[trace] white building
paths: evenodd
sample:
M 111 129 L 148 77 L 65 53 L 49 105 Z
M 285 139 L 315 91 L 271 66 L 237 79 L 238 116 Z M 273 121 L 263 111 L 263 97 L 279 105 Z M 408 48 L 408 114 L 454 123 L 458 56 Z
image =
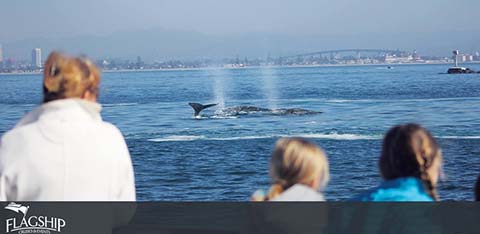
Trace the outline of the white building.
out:
M 42 63 L 41 48 L 36 48 L 32 50 L 32 65 L 36 67 L 42 67 Z
M 466 56 L 466 60 L 464 61 L 470 62 L 474 61 L 474 56 L 469 54 L 467 55 Z
M 412 55 L 404 56 L 398 56 L 398 57 L 395 55 L 386 55 L 384 59 L 385 61 L 385 63 L 408 63 L 412 62 L 414 58 L 413 57 Z

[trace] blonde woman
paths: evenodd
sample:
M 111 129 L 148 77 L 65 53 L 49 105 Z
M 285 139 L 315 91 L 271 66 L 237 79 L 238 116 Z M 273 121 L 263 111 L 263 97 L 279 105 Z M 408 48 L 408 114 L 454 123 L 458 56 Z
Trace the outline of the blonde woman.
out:
M 282 138 L 277 142 L 270 161 L 270 173 L 272 180 L 272 185 L 267 195 L 258 190 L 252 197 L 253 201 L 325 201 L 324 197 L 321 192 L 327 185 L 329 178 L 329 169 L 327 157 L 323 151 L 316 145 L 302 138 Z
M 0 143 L 0 200 L 7 201 L 115 201 L 135 201 L 135 190 L 133 169 L 129 152 L 123 137 L 119 130 L 111 124 L 103 121 L 100 114 L 101 107 L 97 102 L 100 79 L 100 73 L 93 63 L 83 58 L 71 57 L 54 52 L 49 55 L 44 70 L 43 92 L 44 100 L 43 104 L 36 108 L 21 119 L 16 126 L 2 137 Z

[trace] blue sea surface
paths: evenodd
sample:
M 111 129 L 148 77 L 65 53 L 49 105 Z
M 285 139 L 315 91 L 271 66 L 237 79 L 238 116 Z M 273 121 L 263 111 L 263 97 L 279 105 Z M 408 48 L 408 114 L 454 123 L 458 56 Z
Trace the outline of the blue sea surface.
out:
M 473 200 L 473 184 L 480 172 L 480 74 L 461 74 L 455 75 L 439 74 L 447 71 L 449 65 L 399 65 L 389 69 L 385 66 L 357 66 L 182 70 L 103 73 L 100 95 L 100 101 L 103 105 L 103 118 L 120 128 L 126 138 L 133 160 L 136 178 L 137 196 L 139 200 L 186 201 L 245 201 L 257 189 L 269 189 L 268 165 L 271 151 L 276 140 L 283 136 L 302 136 L 314 141 L 327 151 L 330 164 L 331 180 L 325 192 L 327 200 L 346 200 L 367 189 L 375 187 L 381 180 L 377 166 L 382 136 L 392 125 L 409 122 L 420 123 L 430 130 L 440 143 L 444 158 L 444 175 L 439 184 L 439 193 L 441 200 Z M 42 101 L 42 75 L 0 75 L 0 135 L 12 128 L 23 115 Z M 257 114 L 237 116 L 215 116 L 216 109 L 238 105 L 249 105 L 268 108 L 301 108 L 324 112 L 317 115 L 291 116 Z M 219 103 L 219 106 L 204 111 L 205 118 L 196 119 L 188 102 Z M 480 65 L 468 65 L 475 70 L 480 70 Z

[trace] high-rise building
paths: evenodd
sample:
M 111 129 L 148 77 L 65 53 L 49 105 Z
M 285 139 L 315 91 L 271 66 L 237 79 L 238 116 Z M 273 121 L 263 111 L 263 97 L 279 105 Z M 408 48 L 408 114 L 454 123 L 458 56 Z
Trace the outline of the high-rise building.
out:
M 0 63 L 3 62 L 3 49 L 1 43 L 0 46 Z
M 42 61 L 41 52 L 41 48 L 36 48 L 32 50 L 32 65 L 36 67 L 42 67 Z

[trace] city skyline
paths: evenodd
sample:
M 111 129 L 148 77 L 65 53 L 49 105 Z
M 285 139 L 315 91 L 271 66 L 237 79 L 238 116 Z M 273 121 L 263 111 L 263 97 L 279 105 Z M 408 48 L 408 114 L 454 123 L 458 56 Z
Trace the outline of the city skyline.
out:
M 55 50 L 65 52 L 71 54 L 76 54 L 92 58 L 93 59 L 114 59 L 127 60 L 139 57 L 145 58 L 138 53 L 128 56 L 108 56 L 110 55 L 92 56 L 81 52 L 71 53 L 72 52 L 59 49 L 47 49 L 42 58 L 42 52 L 43 48 L 33 47 L 33 51 L 23 47 L 21 50 L 30 51 L 29 56 L 25 53 L 19 56 L 12 56 L 8 54 L 5 56 L 3 45 L 0 42 L 0 62 L 4 60 L 27 61 L 25 60 L 34 61 L 38 60 L 33 58 L 36 54 L 35 49 L 40 49 L 39 56 L 40 60 L 46 59 L 46 55 Z M 305 50 L 301 52 L 286 54 L 272 54 L 267 52 L 260 56 L 253 56 L 239 53 L 225 56 L 214 56 L 184 57 L 180 56 L 176 57 L 162 58 L 148 59 L 151 62 L 166 60 L 188 60 L 209 59 L 213 59 L 215 60 L 241 56 L 242 57 L 249 57 L 263 59 L 271 56 L 276 57 L 289 57 L 307 53 L 315 53 L 323 50 Z M 327 51 L 334 50 L 371 50 L 386 50 L 409 51 L 408 49 L 392 48 L 359 48 L 347 47 L 345 48 L 339 48 L 327 49 Z M 453 47 L 444 51 L 440 54 L 435 54 L 423 53 L 422 56 L 447 57 L 451 54 L 451 49 L 463 48 L 461 47 Z M 460 50 L 462 55 L 467 57 L 466 61 L 468 61 L 469 56 L 479 56 L 480 50 Z M 29 64 L 41 64 L 41 62 L 32 62 Z M 410 52 L 417 53 L 417 49 L 415 48 Z
M 100 58 L 129 58 L 140 56 L 149 61 L 172 59 L 225 58 L 238 55 L 253 57 L 265 57 L 269 54 L 276 56 L 286 56 L 317 51 L 337 49 L 366 48 L 396 49 L 412 51 L 417 49 L 420 53 L 435 56 L 444 56 L 450 54 L 451 50 L 457 48 L 467 53 L 474 53 L 480 50 L 480 33 L 438 33 L 434 35 L 393 33 L 389 34 L 365 34 L 353 36 L 326 36 L 319 39 L 315 37 L 283 37 L 279 35 L 270 35 L 266 37 L 260 34 L 234 37 L 211 37 L 192 32 L 162 31 L 148 30 L 133 33 L 129 32 L 100 37 L 95 36 L 62 38 L 52 40 L 43 38 L 10 43 L 4 43 L 4 58 L 29 59 L 30 48 L 42 47 L 46 51 L 59 50 L 74 54 L 84 54 L 91 57 Z M 124 46 L 129 44 L 130 37 L 134 40 L 144 40 L 137 46 Z M 400 39 L 407 36 L 408 40 Z M 431 43 L 437 39 L 438 43 Z M 176 47 L 179 43 L 182 47 Z M 351 40 L 356 37 L 356 41 Z
M 323 53 L 331 51 L 334 52 L 355 51 L 357 50 L 362 51 L 374 51 L 376 50 L 383 51 L 388 54 L 399 52 L 416 54 L 418 53 L 416 49 L 410 51 L 404 50 L 397 48 L 396 49 L 390 48 L 336 48 L 328 50 L 320 51 L 308 51 L 304 53 L 291 54 L 281 55 L 277 55 L 274 57 L 289 57 L 302 56 L 308 54 Z M 30 57 L 31 64 L 42 64 L 42 60 L 46 59 L 45 54 L 42 55 L 42 47 L 35 47 L 31 50 Z M 137 55 L 132 57 L 123 57 L 103 56 L 91 57 L 89 58 L 96 59 L 122 59 L 126 60 L 133 59 L 141 60 L 143 56 Z M 469 61 L 468 57 L 469 58 L 473 56 L 480 57 L 480 51 L 462 51 L 458 50 L 461 56 L 465 57 L 464 61 Z M 2 44 L 0 42 L 0 62 L 6 59 L 18 60 L 19 61 L 24 61 L 25 59 L 23 56 L 19 57 L 4 57 Z M 451 54 L 451 50 L 446 52 L 442 55 L 422 54 L 425 56 L 448 57 L 449 54 Z M 203 59 L 224 59 L 228 57 L 219 58 L 215 58 L 203 57 Z M 268 53 L 265 58 L 272 56 Z M 81 54 L 79 55 L 88 57 L 86 54 Z M 48 54 L 54 50 L 52 50 L 45 53 Z M 236 54 L 235 57 L 239 57 L 239 54 Z M 181 59 L 179 58 L 171 58 L 174 59 Z M 255 58 L 262 58 L 260 56 Z M 455 47 L 454 50 L 457 50 Z M 40 61 L 37 60 L 40 59 Z
M 264 58 L 252 58 L 236 56 L 228 58 L 216 59 L 205 58 L 185 60 L 173 59 L 161 61 L 145 62 L 140 55 L 133 58 L 90 58 L 103 70 L 146 70 L 169 69 L 219 68 L 236 68 L 253 67 L 276 66 L 312 66 L 335 65 L 374 65 L 417 64 L 439 64 L 452 63 L 455 59 L 451 56 L 437 56 L 421 55 L 415 50 L 410 52 L 406 51 L 387 49 L 342 49 L 338 50 L 319 51 L 287 56 L 274 56 L 268 55 Z M 42 48 L 33 48 L 31 51 L 31 57 L 30 61 L 20 60 L 9 58 L 5 61 L 0 63 L 0 73 L 21 73 L 40 72 L 43 68 Z M 476 52 L 472 54 L 465 53 L 461 53 L 457 51 L 456 59 L 461 63 L 476 63 L 480 62 L 480 53 Z

